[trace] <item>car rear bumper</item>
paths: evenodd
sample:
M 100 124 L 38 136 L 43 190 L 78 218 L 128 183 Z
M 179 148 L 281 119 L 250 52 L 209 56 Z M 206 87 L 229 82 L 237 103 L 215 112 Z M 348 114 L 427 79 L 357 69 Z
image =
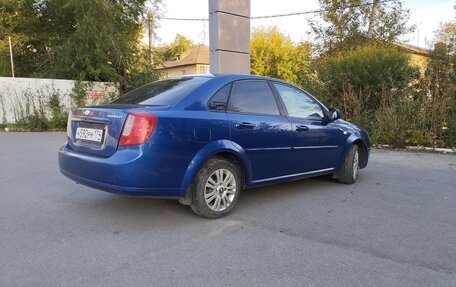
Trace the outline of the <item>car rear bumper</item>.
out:
M 167 198 L 177 198 L 182 196 L 181 188 L 174 188 L 164 187 L 162 183 L 158 180 L 159 177 L 152 165 L 149 159 L 145 158 L 140 147 L 124 149 L 119 149 L 113 156 L 106 158 L 90 156 L 78 153 L 68 150 L 64 146 L 59 149 L 58 158 L 61 173 L 75 182 L 94 188 L 109 192 L 137 196 L 149 196 Z

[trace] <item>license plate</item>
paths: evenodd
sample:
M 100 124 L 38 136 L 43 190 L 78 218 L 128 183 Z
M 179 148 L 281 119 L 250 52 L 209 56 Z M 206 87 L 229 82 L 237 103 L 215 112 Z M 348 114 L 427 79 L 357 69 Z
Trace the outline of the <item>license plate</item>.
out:
M 75 137 L 77 140 L 84 141 L 88 141 L 92 142 L 101 143 L 102 142 L 103 134 L 103 130 L 101 129 L 86 128 L 78 127 L 76 131 L 76 133 Z

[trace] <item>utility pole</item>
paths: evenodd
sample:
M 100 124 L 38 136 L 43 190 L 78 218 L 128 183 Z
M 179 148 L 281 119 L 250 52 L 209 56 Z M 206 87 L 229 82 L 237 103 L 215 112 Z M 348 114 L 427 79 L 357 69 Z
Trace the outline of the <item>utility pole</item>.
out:
M 417 36 L 417 42 L 416 46 L 419 47 L 420 41 L 420 25 L 422 24 L 421 20 L 420 22 L 416 24 Z
M 148 44 L 149 60 L 149 64 L 152 65 L 153 63 L 152 49 L 153 45 L 153 13 L 150 9 L 147 13 L 147 20 L 148 34 L 148 38 L 149 42 Z
M 417 28 L 417 42 L 416 46 L 419 47 L 420 34 L 419 31 L 419 25 Z
M 374 30 L 375 25 L 377 20 L 377 12 L 380 4 L 380 0 L 374 0 L 373 2 L 372 9 L 369 21 L 369 25 L 367 34 L 367 38 L 372 38 Z
M 14 72 L 14 65 L 13 60 L 12 47 L 11 38 L 9 35 L 8 39 L 9 37 L 9 49 L 10 53 L 11 69 L 12 76 L 13 78 L 15 77 Z

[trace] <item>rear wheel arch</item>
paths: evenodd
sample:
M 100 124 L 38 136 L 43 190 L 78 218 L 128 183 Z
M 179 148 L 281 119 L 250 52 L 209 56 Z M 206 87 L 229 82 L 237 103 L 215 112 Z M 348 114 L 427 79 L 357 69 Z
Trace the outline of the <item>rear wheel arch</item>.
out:
M 242 170 L 242 178 L 243 186 L 250 181 L 250 168 L 249 162 L 244 150 L 236 144 L 228 140 L 218 140 L 210 143 L 200 150 L 191 160 L 185 173 L 181 185 L 181 196 L 188 198 L 191 189 L 191 185 L 201 169 L 208 161 L 214 158 L 224 158 L 235 161 L 235 162 Z
M 245 180 L 246 176 L 245 171 L 246 171 L 244 162 L 242 160 L 239 156 L 231 152 L 226 151 L 222 151 L 212 155 L 206 162 L 210 160 L 217 159 L 223 159 L 227 160 L 231 162 L 239 168 L 240 176 L 241 174 L 242 187 L 244 187 L 246 181 Z
M 194 170 L 191 182 L 187 186 L 185 192 L 184 197 L 180 198 L 179 202 L 184 205 L 191 205 L 193 196 L 192 191 L 192 187 L 201 170 L 209 163 L 214 162 L 218 160 L 224 160 L 229 162 L 233 164 L 239 172 L 241 183 L 241 189 L 243 189 L 245 185 L 246 179 L 246 172 L 245 165 L 243 161 L 239 156 L 232 152 L 228 151 L 221 151 L 210 155 L 206 160 L 202 161 L 198 167 Z
M 229 159 L 218 155 L 210 158 L 206 161 L 196 175 L 190 189 L 191 191 L 188 196 L 191 200 L 189 201 L 191 209 L 198 215 L 208 218 L 219 218 L 228 214 L 234 209 L 239 198 L 242 187 L 241 171 L 234 159 Z

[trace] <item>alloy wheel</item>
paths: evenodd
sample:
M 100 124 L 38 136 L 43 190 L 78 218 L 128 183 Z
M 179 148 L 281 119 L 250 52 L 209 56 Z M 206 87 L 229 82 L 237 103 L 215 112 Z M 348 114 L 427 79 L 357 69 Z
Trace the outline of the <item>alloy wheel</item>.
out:
M 216 211 L 218 212 L 223 211 L 229 207 L 233 200 L 236 194 L 237 189 L 235 177 L 232 172 L 227 169 L 217 169 L 209 176 L 206 182 L 205 186 L 204 197 L 207 205 L 212 211 Z
M 353 179 L 356 180 L 359 169 L 359 154 L 358 150 L 356 150 L 353 157 Z

